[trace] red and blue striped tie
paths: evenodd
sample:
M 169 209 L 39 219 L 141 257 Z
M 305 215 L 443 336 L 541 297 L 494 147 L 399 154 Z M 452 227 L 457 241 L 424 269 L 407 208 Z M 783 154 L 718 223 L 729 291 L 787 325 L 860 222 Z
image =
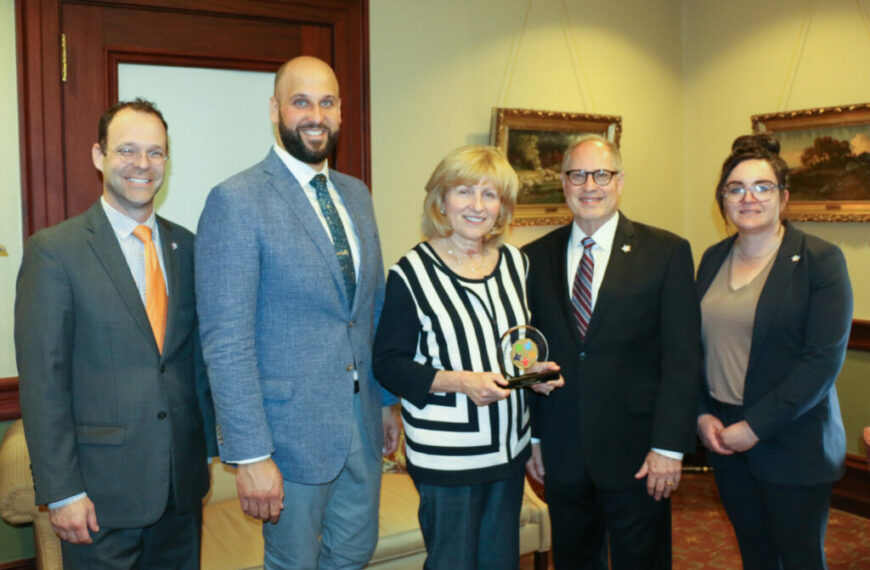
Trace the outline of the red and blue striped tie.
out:
M 589 237 L 585 237 L 581 243 L 584 249 L 573 283 L 571 300 L 574 314 L 578 329 L 582 338 L 584 338 L 587 330 L 592 311 L 591 295 L 594 260 L 591 253 L 591 249 L 596 243 Z

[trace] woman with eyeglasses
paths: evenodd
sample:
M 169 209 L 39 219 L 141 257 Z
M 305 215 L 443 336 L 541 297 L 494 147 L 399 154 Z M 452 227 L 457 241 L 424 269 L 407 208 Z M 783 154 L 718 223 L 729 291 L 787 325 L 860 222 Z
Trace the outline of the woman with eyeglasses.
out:
M 716 192 L 717 205 L 727 224 L 736 228 L 736 233 L 708 249 L 700 262 L 697 280 L 701 301 L 706 384 L 698 418 L 698 434 L 708 450 L 722 502 L 735 530 L 745 569 L 826 568 L 823 544 L 833 483 L 844 473 L 845 434 L 834 384 L 844 360 L 852 314 L 852 295 L 844 257 L 836 246 L 799 230 L 782 218 L 788 198 L 786 163 L 779 154 L 779 143 L 771 135 L 749 135 L 736 138 L 724 163 Z

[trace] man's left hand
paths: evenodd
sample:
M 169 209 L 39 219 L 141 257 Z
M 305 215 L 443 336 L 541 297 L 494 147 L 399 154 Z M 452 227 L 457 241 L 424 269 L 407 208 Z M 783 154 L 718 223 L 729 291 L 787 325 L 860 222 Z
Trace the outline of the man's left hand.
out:
M 647 478 L 647 493 L 657 501 L 668 497 L 678 488 L 680 482 L 682 461 L 670 458 L 651 450 L 646 457 L 640 469 L 635 475 L 635 479 Z
M 720 439 L 725 446 L 735 452 L 743 452 L 749 450 L 758 443 L 759 439 L 747 422 L 743 420 L 727 427 L 720 432 Z
M 383 453 L 384 457 L 396 451 L 398 446 L 401 427 L 400 421 L 397 413 L 392 406 L 382 406 L 383 433 L 384 437 Z
M 531 389 L 536 392 L 548 396 L 554 389 L 563 387 L 565 383 L 564 378 L 560 375 L 556 380 L 552 380 L 545 383 L 538 384 L 531 386 Z M 557 371 L 561 369 L 555 362 L 539 362 L 528 369 L 528 373 L 534 373 L 548 371 Z

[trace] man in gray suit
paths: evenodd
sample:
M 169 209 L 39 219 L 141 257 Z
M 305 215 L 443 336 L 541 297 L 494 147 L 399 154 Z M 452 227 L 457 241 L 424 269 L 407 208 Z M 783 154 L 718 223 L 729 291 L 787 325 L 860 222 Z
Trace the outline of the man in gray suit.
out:
M 213 414 L 198 343 L 193 276 L 193 234 L 153 213 L 153 200 L 163 182 L 168 149 L 166 124 L 160 112 L 148 101 L 119 102 L 103 114 L 92 153 L 94 165 L 103 173 L 103 197 L 85 213 L 33 235 L 27 242 L 18 279 L 15 312 L 15 338 L 22 412 L 38 504 L 49 504 L 51 525 L 61 538 L 64 568 L 199 568 L 199 540 L 202 499 L 208 489 L 206 433 L 213 434 Z
M 216 186 L 210 194 L 200 220 L 196 248 L 197 294 L 205 358 L 215 399 L 221 459 L 238 465 L 237 484 L 243 511 L 264 521 L 266 568 L 361 568 L 370 558 L 376 545 L 382 445 L 390 452 L 396 446 L 399 425 L 387 406 L 382 409 L 382 393 L 371 372 L 371 344 L 384 293 L 384 272 L 371 198 L 363 182 L 328 168 L 327 159 L 337 141 L 341 118 L 338 82 L 330 66 L 317 58 L 302 56 L 285 63 L 276 74 L 274 95 L 270 101 L 270 119 L 276 127 L 276 143 L 262 162 Z

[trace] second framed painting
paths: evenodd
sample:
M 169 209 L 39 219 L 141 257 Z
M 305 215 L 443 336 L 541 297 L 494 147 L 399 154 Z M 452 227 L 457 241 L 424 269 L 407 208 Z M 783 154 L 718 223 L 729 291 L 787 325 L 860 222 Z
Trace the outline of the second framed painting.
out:
M 812 221 L 870 222 L 870 103 L 844 106 L 809 109 L 752 116 L 752 125 L 755 133 L 772 133 L 780 142 L 780 154 L 790 168 L 788 216 L 792 220 Z
M 519 176 L 520 186 L 514 220 L 514 225 L 561 225 L 571 220 L 571 214 L 564 202 L 560 176 L 563 151 L 579 137 L 586 134 L 598 134 L 619 145 L 622 127 L 621 117 L 615 116 L 506 108 L 494 108 L 492 116 L 491 144 L 502 150 Z

